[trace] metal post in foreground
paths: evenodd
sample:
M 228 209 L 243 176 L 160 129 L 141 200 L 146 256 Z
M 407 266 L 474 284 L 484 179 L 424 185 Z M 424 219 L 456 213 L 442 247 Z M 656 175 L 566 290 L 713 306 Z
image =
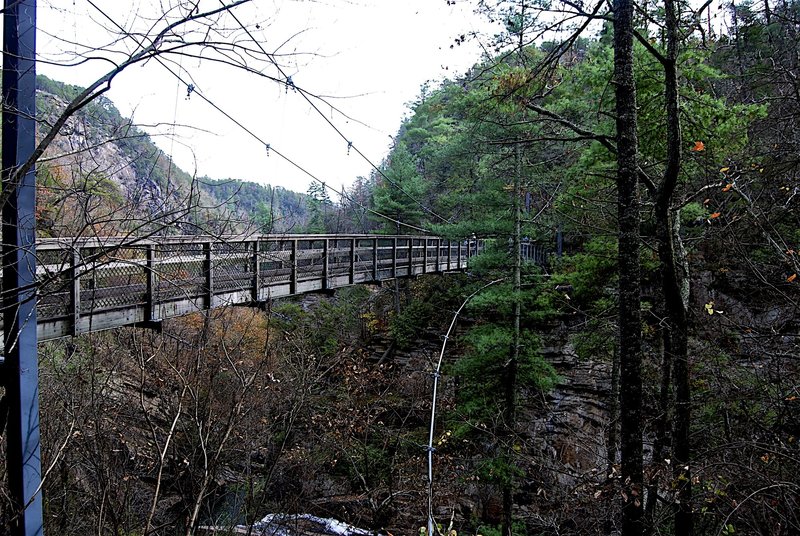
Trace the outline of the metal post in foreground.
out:
M 21 176 L 17 171 L 31 156 L 35 147 L 35 34 L 36 0 L 4 0 L 4 20 L 2 98 L 2 192 L 5 203 L 2 209 L 2 235 L 4 350 L 3 379 L 9 411 L 7 423 L 7 466 L 10 496 L 18 513 L 12 521 L 12 535 L 17 536 L 37 536 L 43 534 L 39 421 L 37 332 L 35 278 L 35 173 L 33 167 Z

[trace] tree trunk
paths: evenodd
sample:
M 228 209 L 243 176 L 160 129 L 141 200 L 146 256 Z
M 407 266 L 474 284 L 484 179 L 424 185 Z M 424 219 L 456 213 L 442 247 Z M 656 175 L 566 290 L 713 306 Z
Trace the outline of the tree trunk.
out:
M 688 322 L 687 313 L 688 291 L 688 274 L 680 234 L 679 212 L 671 208 L 681 168 L 681 133 L 677 62 L 678 54 L 678 15 L 674 0 L 665 0 L 665 17 L 667 44 L 667 55 L 663 62 L 665 77 L 665 97 L 667 132 L 667 163 L 663 181 L 657 195 L 655 209 L 658 247 L 669 342 L 665 357 L 674 364 L 675 400 L 675 413 L 673 431 L 674 478 L 677 484 L 677 501 L 675 519 L 675 534 L 691 535 L 693 531 L 689 433 L 690 429 L 690 391 L 688 357 Z
M 609 426 L 607 440 L 607 467 L 606 474 L 609 475 L 613 474 L 614 466 L 617 462 L 618 458 L 618 451 L 619 403 L 619 396 L 620 392 L 619 383 L 620 366 L 619 361 L 619 353 L 617 345 L 615 343 L 612 358 L 611 383 L 611 390 L 608 403 L 609 409 Z
M 638 184 L 636 91 L 633 70 L 633 4 L 631 0 L 614 0 L 614 80 L 616 101 L 618 218 L 619 222 L 619 320 L 621 473 L 623 489 L 622 536 L 642 535 L 642 488 L 643 478 L 642 455 L 642 414 L 640 278 L 640 205 Z
M 645 534 L 648 536 L 654 532 L 654 526 L 655 512 L 658 500 L 658 490 L 661 477 L 661 464 L 665 461 L 668 442 L 668 432 L 670 421 L 671 406 L 672 345 L 669 327 L 664 327 L 661 331 L 662 348 L 660 353 L 662 357 L 661 372 L 661 382 L 659 391 L 658 414 L 655 420 L 655 436 L 653 449 L 652 462 L 655 472 L 649 481 L 644 513 Z M 660 297 L 660 303 L 656 304 L 657 308 L 661 310 L 665 309 L 663 294 L 663 290 Z
M 521 192 L 522 160 L 521 145 L 517 143 L 515 147 L 516 169 L 513 192 L 514 198 L 513 204 L 514 216 L 513 250 L 514 260 L 513 289 L 514 302 L 513 321 L 513 338 L 510 358 L 506 364 L 505 393 L 505 425 L 508 438 L 513 440 L 516 417 L 516 402 L 515 398 L 517 369 L 520 354 L 521 286 Z M 510 475 L 503 485 L 503 517 L 501 531 L 503 536 L 512 536 L 513 480 Z
M 667 312 L 670 319 L 669 328 L 671 330 L 672 358 L 674 365 L 675 397 L 675 412 L 673 432 L 673 450 L 675 477 L 678 488 L 678 500 L 675 523 L 676 534 L 689 535 L 693 534 L 691 469 L 690 462 L 690 430 L 691 418 L 690 387 L 690 374 L 688 360 L 688 320 L 683 290 L 686 279 L 681 269 L 683 264 L 677 256 L 682 248 L 672 251 L 670 281 L 665 278 L 664 285 L 672 288 L 673 296 L 667 299 Z M 673 213 L 673 218 L 677 221 L 678 215 Z

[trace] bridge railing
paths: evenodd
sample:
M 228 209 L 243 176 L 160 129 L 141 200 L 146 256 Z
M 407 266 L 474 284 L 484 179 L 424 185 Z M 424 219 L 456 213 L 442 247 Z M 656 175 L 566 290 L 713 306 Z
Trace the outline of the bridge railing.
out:
M 520 251 L 522 259 L 540 266 L 546 266 L 548 263 L 548 258 L 551 253 L 551 250 L 543 244 L 537 242 L 527 241 L 522 241 L 520 245 Z
M 276 297 L 337 288 L 349 285 L 465 268 L 468 258 L 482 251 L 485 243 L 476 239 L 453 241 L 431 236 L 323 235 L 261 235 L 257 236 L 216 238 L 197 236 L 172 237 L 135 241 L 119 239 L 43 240 L 37 243 L 38 273 L 37 306 L 39 339 L 44 340 L 127 325 L 153 323 L 167 318 L 223 305 L 262 302 Z

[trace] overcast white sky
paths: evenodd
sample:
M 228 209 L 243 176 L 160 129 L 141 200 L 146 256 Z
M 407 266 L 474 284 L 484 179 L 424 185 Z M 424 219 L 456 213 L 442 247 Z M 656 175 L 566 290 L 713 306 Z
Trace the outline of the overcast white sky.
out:
M 288 39 L 281 51 L 311 53 L 285 65 L 295 84 L 313 93 L 333 96 L 328 100 L 358 121 L 350 121 L 321 104 L 321 109 L 370 160 L 378 165 L 387 152 L 401 122 L 424 82 L 460 74 L 480 59 L 481 50 L 475 41 L 451 48 L 456 36 L 488 28 L 466 0 L 451 5 L 445 0 L 254 0 L 253 4 L 236 12 L 245 24 L 259 22 L 260 36 L 269 52 Z M 142 125 L 162 125 L 149 129 L 153 133 L 173 133 L 172 123 L 191 126 L 174 128 L 174 136 L 156 136 L 157 143 L 186 171 L 215 178 L 234 178 L 272 184 L 305 192 L 311 179 L 283 161 L 196 96 L 186 98 L 186 87 L 155 61 L 129 68 L 115 80 L 108 95 L 123 113 Z M 370 165 L 352 150 L 348 156 L 347 145 L 299 95 L 257 76 L 195 59 L 176 60 L 177 67 L 193 78 L 201 92 L 265 141 L 337 189 L 370 172 Z M 108 22 L 86 0 L 44 0 L 39 3 L 38 53 L 41 59 L 66 61 L 72 42 L 99 47 L 110 42 L 109 34 L 100 27 Z M 123 1 L 95 0 L 95 4 L 128 29 L 142 23 L 143 16 L 156 16 L 168 0 L 139 0 Z M 109 69 L 109 63 L 97 59 L 78 67 L 61 67 L 39 63 L 38 72 L 62 81 L 85 86 Z M 127 41 L 114 46 L 132 48 L 133 42 Z M 219 3 L 204 0 L 206 7 Z

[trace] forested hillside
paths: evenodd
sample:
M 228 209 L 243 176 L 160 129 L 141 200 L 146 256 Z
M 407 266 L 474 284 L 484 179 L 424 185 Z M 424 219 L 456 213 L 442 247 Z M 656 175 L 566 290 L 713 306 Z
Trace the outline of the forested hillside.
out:
M 270 231 L 438 234 L 448 239 L 483 238 L 487 249 L 462 273 L 426 274 L 385 286 L 367 285 L 169 319 L 149 330 L 135 326 L 40 344 L 43 490 L 46 534 L 156 535 L 222 533 L 317 535 L 292 514 L 333 517 L 380 535 L 777 535 L 800 535 L 800 265 L 800 40 L 800 3 L 738 3 L 721 12 L 687 3 L 481 1 L 474 2 L 480 12 L 504 25 L 471 70 L 437 85 L 424 85 L 383 162 L 334 201 L 319 180 L 304 195 L 240 181 L 194 178 L 179 170 L 101 95 L 73 116 L 38 166 L 39 231 L 42 236 Z M 45 123 L 77 90 L 43 78 L 39 98 Z M 13 525 L 15 509 L 4 493 L 0 498 L 0 522 Z M 285 514 L 283 528 L 258 524 L 267 514 Z M 545 262 L 528 262 L 520 252 L 534 244 Z
M 107 235 L 150 232 L 185 234 L 259 232 L 302 232 L 307 228 L 308 203 L 304 194 L 245 181 L 192 176 L 175 165 L 169 156 L 156 146 L 149 135 L 121 114 L 108 98 L 101 96 L 74 114 L 51 145 L 38 167 L 39 221 L 39 236 Z M 39 76 L 37 98 L 43 128 L 52 123 L 82 89 Z
M 797 404 L 798 304 L 798 185 L 797 4 L 736 6 L 729 14 L 731 26 L 711 28 L 711 13 L 695 12 L 687 4 L 667 1 L 663 10 L 638 6 L 632 28 L 619 26 L 626 3 L 621 2 L 596 36 L 578 29 L 565 41 L 528 45 L 528 39 L 547 29 L 539 17 L 549 10 L 531 2 L 509 2 L 489 12 L 505 21 L 507 51 L 462 76 L 422 94 L 400 132 L 374 196 L 375 206 L 399 219 L 455 236 L 495 236 L 500 249 L 476 262 L 473 273 L 505 281 L 476 299 L 480 319 L 467 335 L 470 351 L 456 363 L 461 410 L 473 440 L 487 439 L 484 456 L 496 466 L 489 476 L 503 498 L 502 534 L 511 534 L 519 500 L 540 504 L 539 513 L 525 517 L 527 533 L 605 533 L 790 534 L 798 531 L 797 437 L 800 414 Z M 537 483 L 537 499 L 523 498 L 525 487 L 549 474 L 526 470 L 520 442 L 532 424 L 516 411 L 526 405 L 532 386 L 547 392 L 547 371 L 540 366 L 526 378 L 522 366 L 533 366 L 541 343 L 524 337 L 547 334 L 546 323 L 560 324 L 580 360 L 610 364 L 604 461 L 599 457 L 588 465 L 561 451 L 556 457 L 564 464 L 551 482 L 571 482 L 574 495 L 556 500 L 567 515 L 542 514 L 552 489 Z M 547 275 L 524 272 L 513 290 L 515 241 L 533 239 L 564 250 Z M 590 20 L 589 8 L 567 3 L 549 16 Z M 628 33 L 629 64 L 625 65 L 624 31 Z

